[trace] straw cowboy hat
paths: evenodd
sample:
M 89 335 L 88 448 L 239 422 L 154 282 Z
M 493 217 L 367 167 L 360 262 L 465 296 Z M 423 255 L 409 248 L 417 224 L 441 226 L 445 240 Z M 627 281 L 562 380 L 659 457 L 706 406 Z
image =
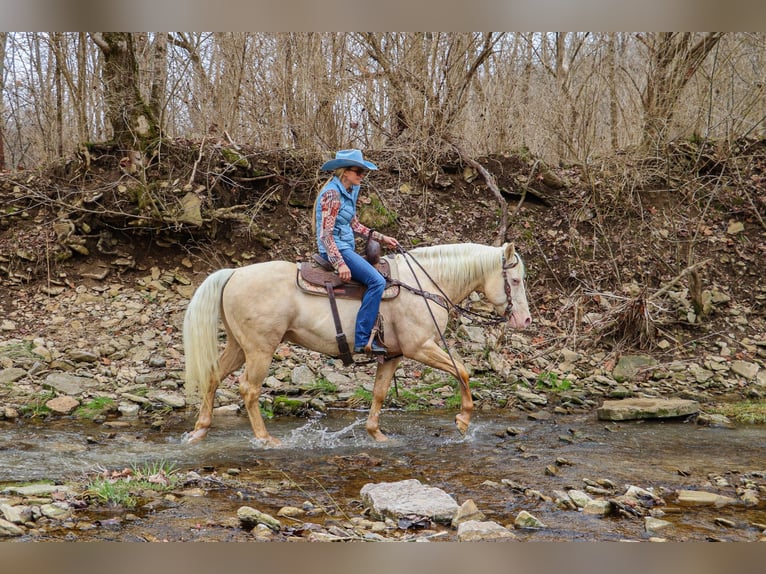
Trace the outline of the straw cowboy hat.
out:
M 333 171 L 340 168 L 353 167 L 359 167 L 368 170 L 378 170 L 375 164 L 364 159 L 361 151 L 357 149 L 339 150 L 335 155 L 335 159 L 328 161 L 321 166 L 321 171 Z

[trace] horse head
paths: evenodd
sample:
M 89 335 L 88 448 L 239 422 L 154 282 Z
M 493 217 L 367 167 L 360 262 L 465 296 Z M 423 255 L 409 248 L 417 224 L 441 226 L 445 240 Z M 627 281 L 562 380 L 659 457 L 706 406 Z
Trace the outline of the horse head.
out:
M 487 293 L 494 306 L 497 313 L 506 318 L 512 328 L 523 329 L 531 325 L 531 318 L 525 289 L 526 267 L 521 257 L 516 251 L 513 243 L 505 243 L 502 248 L 502 254 L 500 270 L 500 283 L 502 290 L 498 289 L 491 295 Z

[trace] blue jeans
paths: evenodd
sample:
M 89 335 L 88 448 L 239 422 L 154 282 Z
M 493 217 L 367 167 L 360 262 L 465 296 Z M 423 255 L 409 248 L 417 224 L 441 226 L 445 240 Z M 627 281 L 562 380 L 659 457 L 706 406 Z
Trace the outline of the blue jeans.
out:
M 367 345 L 378 315 L 380 304 L 386 283 L 385 278 L 365 259 L 353 250 L 347 249 L 340 252 L 351 273 L 353 279 L 367 286 L 356 320 L 354 347 L 362 347 Z

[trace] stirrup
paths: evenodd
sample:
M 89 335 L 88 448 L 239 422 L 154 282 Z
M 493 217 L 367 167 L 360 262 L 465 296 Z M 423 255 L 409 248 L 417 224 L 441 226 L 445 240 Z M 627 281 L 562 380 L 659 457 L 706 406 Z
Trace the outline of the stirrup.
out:
M 388 349 L 384 346 L 380 344 L 376 341 L 364 346 L 354 346 L 354 353 L 362 354 L 383 355 L 388 354 Z

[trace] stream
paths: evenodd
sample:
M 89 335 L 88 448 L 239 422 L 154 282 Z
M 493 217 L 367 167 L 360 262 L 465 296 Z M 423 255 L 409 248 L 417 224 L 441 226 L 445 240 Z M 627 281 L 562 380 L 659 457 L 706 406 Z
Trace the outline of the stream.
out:
M 68 533 L 68 539 L 114 541 L 155 540 L 247 540 L 248 532 L 226 526 L 236 519 L 238 508 L 246 504 L 275 516 L 281 507 L 309 504 L 327 511 L 310 520 L 319 522 L 364 514 L 359 491 L 364 484 L 414 479 L 444 490 L 460 504 L 471 498 L 490 521 L 511 526 L 518 511 L 527 510 L 546 524 L 546 528 L 514 531 L 520 540 L 561 541 L 648 540 L 643 518 L 619 516 L 600 517 L 560 508 L 551 502 L 555 491 L 586 488 L 586 480 L 614 483 L 614 495 L 623 494 L 628 484 L 650 490 L 666 501 L 664 520 L 672 521 L 674 527 L 661 535 L 675 541 L 719 539 L 737 541 L 758 540 L 762 535 L 757 525 L 766 523 L 764 503 L 754 507 L 680 507 L 673 502 L 678 489 L 707 490 L 735 497 L 740 475 L 756 473 L 762 485 L 766 476 L 766 426 L 740 426 L 734 429 L 707 427 L 681 421 L 612 423 L 596 420 L 595 414 L 570 415 L 535 421 L 515 410 L 478 411 L 466 437 L 460 436 L 453 426 L 454 411 L 385 412 L 381 420 L 390 441 L 378 445 L 369 439 L 364 427 L 367 411 L 332 410 L 318 419 L 279 417 L 266 423 L 271 433 L 284 442 L 280 448 L 265 448 L 252 438 L 247 417 L 217 417 L 207 438 L 197 446 L 182 443 L 183 432 L 193 427 L 192 417 L 175 428 L 152 429 L 138 422 L 123 428 L 71 421 L 38 424 L 0 422 L 0 485 L 49 480 L 66 482 L 98 469 L 119 469 L 171 462 L 177 469 L 211 477 L 206 488 L 182 490 L 169 502 L 136 509 L 130 520 L 109 521 L 114 518 L 88 509 L 78 511 L 93 521 L 114 526 Z M 237 487 L 216 482 L 215 476 L 234 477 Z M 444 540 L 455 540 L 455 530 L 446 526 Z

